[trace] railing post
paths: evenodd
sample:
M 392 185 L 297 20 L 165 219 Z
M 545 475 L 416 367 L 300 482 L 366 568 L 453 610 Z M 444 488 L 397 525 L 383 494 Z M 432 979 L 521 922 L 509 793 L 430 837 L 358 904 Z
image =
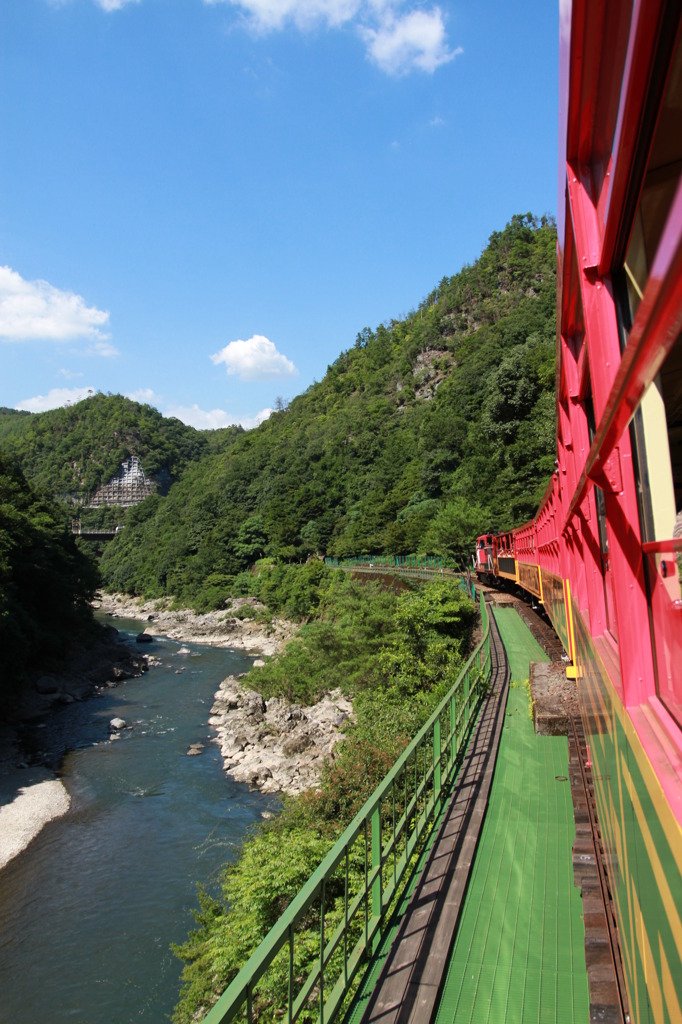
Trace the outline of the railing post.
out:
M 321 885 L 320 906 L 320 963 L 319 986 L 319 1014 L 320 1024 L 324 1024 L 325 1018 L 325 1002 L 324 981 L 325 959 L 324 957 L 325 949 L 325 880 L 323 877 Z
M 381 830 L 381 802 L 379 801 L 372 813 L 371 824 L 371 841 L 372 869 L 373 873 L 378 867 L 378 873 L 372 884 L 372 916 L 380 921 L 382 914 L 382 872 L 381 867 L 382 853 Z M 378 929 L 372 942 L 372 952 L 376 952 L 380 941 L 380 929 Z
M 457 697 L 455 691 L 450 700 L 450 749 L 449 764 L 451 768 L 457 755 L 459 747 L 456 723 L 457 713 Z
M 434 772 L 433 776 L 434 782 L 434 815 L 437 814 L 440 808 L 440 798 L 442 782 L 441 779 L 441 724 L 440 719 L 438 716 L 434 722 L 433 735 L 433 760 Z
M 289 976 L 288 999 L 288 1024 L 293 1024 L 294 984 L 294 934 L 293 927 L 291 924 L 288 929 L 289 945 Z

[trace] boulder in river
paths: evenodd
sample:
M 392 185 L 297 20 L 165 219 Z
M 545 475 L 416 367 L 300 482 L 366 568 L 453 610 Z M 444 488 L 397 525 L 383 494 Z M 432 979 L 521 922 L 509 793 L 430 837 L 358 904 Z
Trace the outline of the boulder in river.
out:
M 127 724 L 125 720 L 119 717 L 116 717 L 111 720 L 109 724 L 111 729 L 115 731 L 119 731 L 125 728 Z
M 136 639 L 136 643 L 149 643 L 153 642 L 153 636 L 145 632 L 137 634 Z

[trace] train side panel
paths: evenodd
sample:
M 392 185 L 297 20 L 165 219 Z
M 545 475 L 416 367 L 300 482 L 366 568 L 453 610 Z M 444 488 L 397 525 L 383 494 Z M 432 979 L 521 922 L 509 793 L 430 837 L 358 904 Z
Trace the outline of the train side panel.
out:
M 637 1024 L 670 1024 L 682 1020 L 682 600 L 680 589 L 682 546 L 682 40 L 680 5 L 662 0 L 593 3 L 587 0 L 564 0 L 561 15 L 558 301 L 557 310 L 557 470 L 536 518 L 543 601 L 565 645 L 568 641 L 592 763 L 597 802 L 616 903 L 631 1020 Z
M 634 715 L 627 712 L 612 681 L 613 667 L 609 650 L 599 650 L 577 607 L 572 610 L 576 627 L 576 652 L 581 712 L 593 764 L 593 778 L 600 825 L 608 859 L 608 867 L 617 912 L 632 1021 L 671 1024 L 682 1019 L 682 920 L 679 913 L 682 890 L 682 848 L 679 823 L 671 806 L 680 782 L 672 782 L 673 793 L 662 788 L 661 775 L 671 769 L 665 758 L 656 765 L 642 743 L 642 731 L 651 730 L 660 732 L 653 740 L 665 746 L 665 735 L 643 708 Z

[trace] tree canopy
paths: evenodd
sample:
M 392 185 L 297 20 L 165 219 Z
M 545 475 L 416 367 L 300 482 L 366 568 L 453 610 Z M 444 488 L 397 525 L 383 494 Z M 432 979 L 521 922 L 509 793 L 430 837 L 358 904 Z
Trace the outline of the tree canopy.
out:
M 147 477 L 155 477 L 164 469 L 171 481 L 178 478 L 186 466 L 206 453 L 211 448 L 206 434 L 186 425 L 176 418 L 165 418 L 152 406 L 135 402 L 121 396 L 98 393 L 76 404 L 38 414 L 28 414 L 0 409 L 0 443 L 16 457 L 23 471 L 33 484 L 47 489 L 57 496 L 70 495 L 85 499 L 115 475 L 124 460 L 137 454 Z
M 90 630 L 93 620 L 89 603 L 99 582 L 96 566 L 77 546 L 65 523 L 63 511 L 49 496 L 34 489 L 13 460 L 0 452 L 0 648 L 2 652 L 2 672 L 0 676 L 0 706 L 6 705 L 28 671 L 42 665 L 58 662 L 75 637 L 82 636 Z

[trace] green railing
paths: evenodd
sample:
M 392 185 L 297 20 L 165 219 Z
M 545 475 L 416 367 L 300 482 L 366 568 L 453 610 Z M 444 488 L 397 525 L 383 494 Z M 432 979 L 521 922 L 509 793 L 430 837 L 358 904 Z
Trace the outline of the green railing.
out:
M 406 578 L 425 581 L 443 577 L 464 576 L 461 570 L 453 567 L 442 556 L 420 555 L 397 556 L 393 555 L 358 555 L 339 560 L 331 557 L 325 557 L 325 563 L 328 567 L 363 573 L 380 574 L 384 573 L 397 575 Z
M 442 556 L 434 555 L 411 555 L 401 556 L 385 555 L 359 555 L 341 559 L 325 558 L 325 564 L 334 567 L 343 567 L 394 568 L 428 569 L 435 571 L 446 568 L 445 560 Z
M 226 1024 L 237 1019 L 251 1023 L 268 1018 L 288 1022 L 317 1020 L 318 1024 L 330 1024 L 346 999 L 359 968 L 376 949 L 390 908 L 438 814 L 459 768 L 462 751 L 491 671 L 489 623 L 486 607 L 481 599 L 483 635 L 452 688 L 292 902 L 206 1017 L 205 1024 Z M 310 968 L 312 944 L 315 965 Z

